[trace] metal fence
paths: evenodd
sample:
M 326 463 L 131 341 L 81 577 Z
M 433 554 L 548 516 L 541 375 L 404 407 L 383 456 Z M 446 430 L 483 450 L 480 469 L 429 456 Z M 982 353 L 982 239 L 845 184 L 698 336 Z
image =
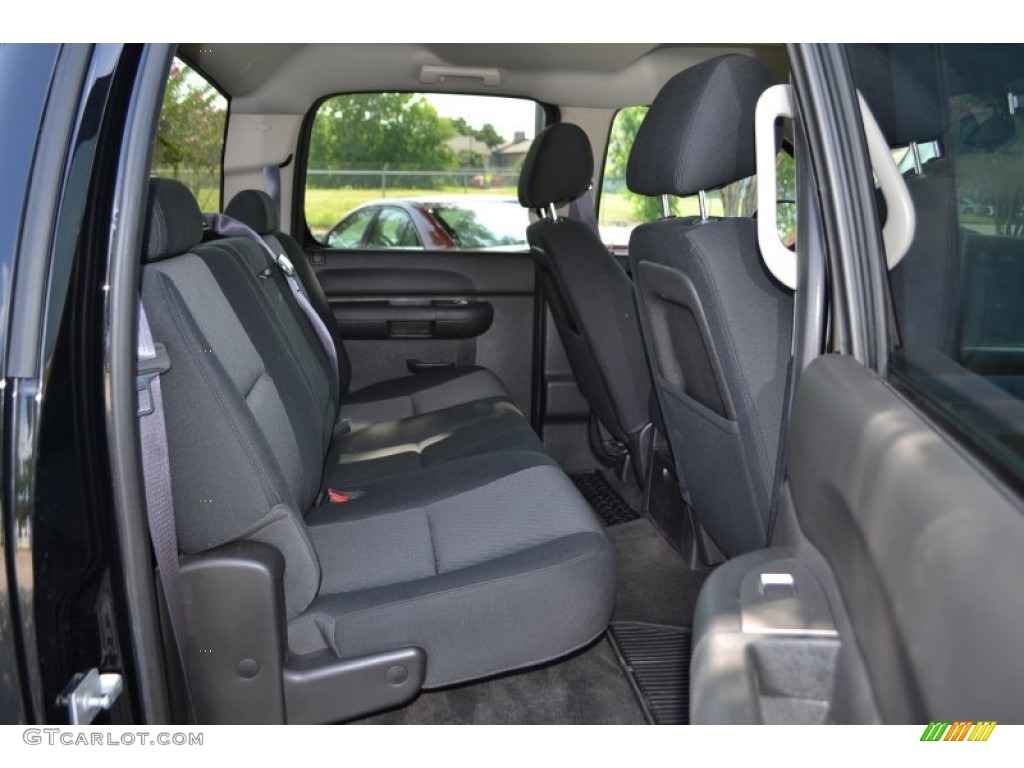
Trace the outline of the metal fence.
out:
M 152 175 L 160 177 L 177 179 L 191 189 L 212 188 L 220 188 L 220 168 L 213 166 L 207 167 L 199 166 L 181 167 L 162 166 L 152 168 Z
M 454 170 L 411 169 L 386 167 L 381 168 L 333 170 L 323 169 L 307 169 L 306 187 L 313 189 L 333 189 L 342 188 L 379 189 L 382 197 L 386 197 L 389 189 L 419 189 L 428 190 L 459 189 L 467 193 L 472 190 L 508 187 L 514 187 L 518 182 L 519 171 L 514 169 L 464 168 Z

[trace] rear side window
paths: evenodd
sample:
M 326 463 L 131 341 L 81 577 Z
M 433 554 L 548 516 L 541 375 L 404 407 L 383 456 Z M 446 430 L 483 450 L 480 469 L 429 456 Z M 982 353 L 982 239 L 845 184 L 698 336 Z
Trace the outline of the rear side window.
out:
M 221 173 L 228 107 L 227 99 L 203 76 L 180 59 L 174 58 L 168 77 L 153 155 L 151 175 L 179 180 L 191 190 L 203 211 L 219 211 L 221 206 Z
M 378 213 L 366 242 L 366 246 L 372 248 L 422 248 L 422 244 L 416 234 L 414 224 L 410 214 L 400 209 L 391 207 L 383 207 Z
M 628 249 L 629 235 L 637 225 L 656 220 L 664 215 L 662 198 L 634 194 L 626 186 L 626 171 L 629 154 L 638 131 L 648 110 L 648 106 L 633 106 L 618 110 L 611 127 L 601 187 L 598 222 L 603 241 L 615 251 Z M 748 217 L 756 214 L 757 177 L 751 177 L 706 193 L 708 215 L 716 217 Z M 788 245 L 794 244 L 796 235 L 795 168 L 792 155 L 785 150 L 780 150 L 777 162 L 778 227 L 781 239 Z M 677 197 L 669 196 L 668 203 L 670 215 L 683 217 L 698 216 L 700 212 L 698 196 Z
M 515 200 L 519 172 L 535 132 L 544 124 L 544 110 L 533 101 L 500 97 L 405 93 L 365 93 L 334 96 L 321 103 L 312 119 L 304 199 L 305 218 L 310 232 L 319 243 L 336 249 L 463 250 L 525 250 L 529 214 Z
M 896 103 L 895 126 L 921 125 L 922 103 L 935 113 L 920 141 L 899 147 L 894 151 L 916 208 L 916 236 L 905 260 L 889 274 L 899 347 L 893 351 L 891 367 L 897 380 L 916 398 L 1022 488 L 1024 483 L 1024 178 L 1024 47 L 999 45 L 895 46 L 878 47 L 898 73 L 911 72 L 894 84 L 905 97 Z

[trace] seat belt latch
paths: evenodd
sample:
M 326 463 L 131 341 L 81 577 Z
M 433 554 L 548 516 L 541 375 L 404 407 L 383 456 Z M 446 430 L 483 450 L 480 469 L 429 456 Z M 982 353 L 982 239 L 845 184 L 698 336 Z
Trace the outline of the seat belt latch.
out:
M 281 269 L 289 278 L 294 277 L 295 273 L 295 268 L 291 261 L 283 254 L 279 254 L 276 259 L 278 264 Z
M 136 387 L 139 397 L 139 401 L 137 413 L 139 417 L 151 414 L 154 410 L 154 402 L 152 394 L 152 380 L 168 371 L 171 366 L 170 360 L 163 343 L 154 343 L 155 354 L 153 357 L 138 359 L 137 364 Z

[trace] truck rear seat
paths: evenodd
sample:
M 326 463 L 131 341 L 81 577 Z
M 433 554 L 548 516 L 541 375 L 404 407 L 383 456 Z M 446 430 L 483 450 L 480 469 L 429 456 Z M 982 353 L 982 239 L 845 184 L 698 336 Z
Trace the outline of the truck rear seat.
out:
M 527 450 L 544 452 L 541 442 L 509 397 L 502 383 L 489 371 L 475 367 L 423 373 L 377 384 L 352 393 L 345 392 L 352 375 L 338 327 L 305 255 L 291 237 L 277 233 L 274 203 L 263 192 L 247 191 L 233 200 L 257 199 L 261 208 L 243 207 L 245 222 L 275 250 L 286 254 L 303 280 L 307 295 L 334 339 L 339 371 L 340 415 L 347 420 L 352 431 L 337 436 L 331 444 L 323 478 L 329 487 L 351 491 L 361 490 L 366 484 L 391 479 L 411 470 L 493 450 Z M 230 238 L 205 242 L 195 250 L 225 288 L 225 293 L 239 317 L 245 317 L 258 350 L 271 366 L 277 366 L 272 376 L 288 390 L 290 397 L 312 399 L 307 408 L 322 415 L 329 408 L 338 408 L 338 393 L 330 392 L 329 361 L 309 322 L 292 298 L 283 276 L 264 249 L 245 239 Z M 228 215 L 237 211 L 238 205 L 228 207 Z M 253 215 L 252 210 L 266 211 L 264 216 Z
M 459 405 L 497 398 L 511 402 L 506 388 L 492 372 L 476 366 L 464 366 L 455 368 L 430 371 L 381 382 L 344 394 L 341 411 L 355 429 L 369 425 L 447 409 Z M 303 249 L 290 235 L 281 231 L 277 206 L 264 191 L 251 189 L 237 193 L 225 208 L 225 214 L 245 224 L 262 237 L 275 251 L 284 253 L 294 266 L 312 304 L 330 332 L 338 351 L 339 377 L 344 392 L 351 378 L 350 365 L 339 326 L 327 298 Z
M 240 541 L 266 544 L 283 559 L 279 621 L 286 627 L 283 680 L 267 697 L 283 687 L 288 705 L 266 701 L 267 711 L 284 711 L 279 719 L 328 721 L 353 716 L 381 702 L 366 686 L 396 686 L 392 678 L 366 682 L 375 660 L 404 649 L 421 649 L 426 659 L 423 686 L 442 686 L 543 662 L 582 646 L 605 630 L 614 593 L 614 559 L 600 522 L 563 472 L 543 453 L 540 442 L 491 374 L 478 369 L 426 383 L 446 395 L 408 406 L 399 420 L 390 404 L 375 411 L 382 420 L 333 437 L 340 401 L 322 347 L 263 249 L 252 240 L 232 238 L 202 243 L 202 218 L 194 199 L 177 181 L 152 180 L 141 297 L 156 341 L 164 343 L 172 368 L 161 376 L 180 550 L 202 563 Z M 215 653 L 189 656 L 189 668 L 207 719 L 254 718 L 252 707 L 217 706 L 227 691 L 251 690 L 252 682 L 238 671 L 260 632 L 238 625 Z M 355 400 L 362 405 L 419 397 L 416 378 L 376 387 L 383 399 Z M 323 487 L 357 491 L 347 503 L 321 503 Z M 367 656 L 357 685 L 338 661 Z M 228 589 L 220 601 L 251 599 L 252 593 Z M 210 597 L 193 592 L 192 619 Z M 189 631 L 196 644 L 205 642 L 202 623 Z M 206 680 L 221 686 L 202 691 Z

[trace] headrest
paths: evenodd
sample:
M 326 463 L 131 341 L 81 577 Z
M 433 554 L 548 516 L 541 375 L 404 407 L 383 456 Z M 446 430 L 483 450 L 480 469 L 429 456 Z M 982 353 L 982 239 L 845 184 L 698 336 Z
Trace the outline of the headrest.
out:
M 854 83 L 866 100 L 888 143 L 893 147 L 904 147 L 913 142 L 926 142 L 940 137 L 946 130 L 948 123 L 948 112 L 940 90 L 935 46 L 928 44 L 853 44 L 845 46 Z
M 756 172 L 754 116 L 758 97 L 775 82 L 768 70 L 754 58 L 738 55 L 725 55 L 707 61 L 677 74 L 664 85 L 651 106 L 637 134 L 627 164 L 627 185 L 631 191 L 648 196 L 672 195 L 685 196 L 717 188 L 752 175 Z
M 225 210 L 225 214 L 245 224 L 260 235 L 275 233 L 279 230 L 279 216 L 277 206 L 269 195 L 260 190 L 251 189 L 241 191 L 232 198 Z
M 191 191 L 176 179 L 151 178 L 147 208 L 147 219 L 144 237 L 146 261 L 152 262 L 186 253 L 203 240 L 203 218 L 198 204 Z
M 544 208 L 551 204 L 559 205 L 574 200 L 589 189 L 593 178 L 593 153 L 588 137 L 579 126 L 569 123 L 557 123 L 546 128 L 535 137 L 524 160 L 518 183 L 518 198 L 521 205 L 531 209 Z

